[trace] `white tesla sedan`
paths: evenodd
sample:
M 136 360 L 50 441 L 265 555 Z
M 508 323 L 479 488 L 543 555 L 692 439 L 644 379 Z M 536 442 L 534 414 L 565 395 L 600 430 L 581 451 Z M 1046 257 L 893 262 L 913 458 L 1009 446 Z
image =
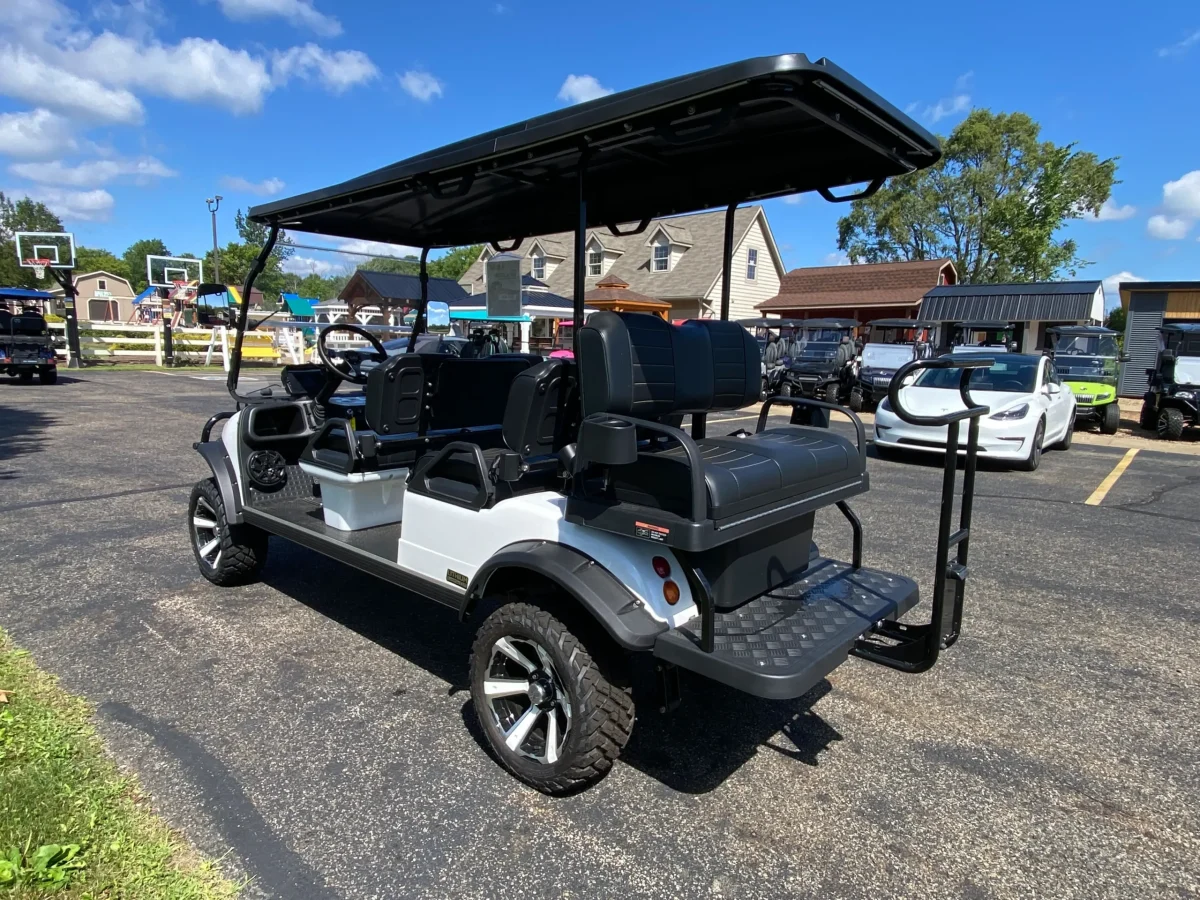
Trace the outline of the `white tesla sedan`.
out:
M 978 456 L 1012 461 L 1025 471 L 1037 469 L 1044 446 L 1070 447 L 1077 403 L 1072 392 L 1062 385 L 1051 358 L 1033 355 L 1005 353 L 996 355 L 993 366 L 973 370 L 969 386 L 971 398 L 991 411 L 980 420 Z M 901 388 L 901 403 L 915 415 L 938 415 L 965 409 L 958 390 L 961 369 L 925 369 L 909 384 Z M 875 443 L 878 450 L 911 450 L 942 453 L 946 449 L 947 427 L 914 426 L 899 419 L 886 398 L 879 406 L 875 421 Z M 968 429 L 965 421 L 960 428 L 958 453 L 965 453 Z

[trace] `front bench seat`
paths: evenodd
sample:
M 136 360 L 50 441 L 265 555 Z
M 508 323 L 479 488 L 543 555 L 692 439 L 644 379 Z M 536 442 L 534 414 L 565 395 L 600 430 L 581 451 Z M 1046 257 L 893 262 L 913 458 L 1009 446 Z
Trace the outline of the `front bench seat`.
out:
M 693 320 L 677 327 L 646 314 L 598 312 L 581 328 L 579 361 L 584 415 L 615 414 L 656 421 L 685 413 L 698 414 L 739 409 L 759 400 L 761 355 L 756 340 L 736 322 Z M 792 426 L 743 437 L 708 437 L 694 440 L 703 464 L 709 518 L 717 523 L 837 490 L 866 490 L 865 462 L 853 442 L 827 430 Z M 690 471 L 686 453 L 680 444 L 651 441 L 643 444 L 634 463 L 609 467 L 607 483 L 610 500 L 658 509 L 684 517 L 690 516 Z

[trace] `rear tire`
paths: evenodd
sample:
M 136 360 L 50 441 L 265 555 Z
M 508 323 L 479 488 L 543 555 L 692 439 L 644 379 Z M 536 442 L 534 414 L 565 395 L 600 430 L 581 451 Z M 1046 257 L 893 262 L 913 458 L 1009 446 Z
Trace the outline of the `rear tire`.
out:
M 770 395 L 770 390 L 768 378 L 763 376 L 761 380 L 760 399 L 765 401 Z
M 1116 434 L 1119 428 L 1120 420 L 1120 411 L 1119 404 L 1115 402 L 1106 406 L 1103 411 L 1100 424 L 1100 430 L 1102 434 L 1109 435 Z
M 34 377 L 34 372 L 30 370 L 21 370 L 18 374 L 19 383 L 25 385 L 29 385 L 33 383 Z
M 1073 435 L 1076 423 L 1076 418 L 1074 413 L 1073 413 L 1067 429 L 1062 439 L 1055 445 L 1055 449 L 1063 451 L 1067 450 L 1071 447 L 1073 439 Z
M 57 383 L 57 369 L 50 369 L 39 371 L 38 375 L 40 383 L 44 385 L 51 385 Z
M 188 506 L 188 525 L 193 552 L 202 575 L 211 582 L 220 586 L 235 586 L 255 581 L 266 561 L 268 549 L 268 534 L 249 524 L 232 524 L 228 522 L 220 490 L 214 478 L 200 480 L 193 488 Z
M 1155 431 L 1158 416 L 1156 407 L 1148 402 L 1150 401 L 1144 401 L 1139 420 L 1140 427 L 1148 431 Z
M 1015 467 L 1020 470 L 1032 472 L 1037 470 L 1040 464 L 1045 433 L 1045 420 L 1043 419 L 1038 423 L 1033 440 L 1029 456 Z
M 586 637 L 575 633 L 547 609 L 526 602 L 509 602 L 492 613 L 479 628 L 471 652 L 469 670 L 472 701 L 489 746 L 503 767 L 521 780 L 546 794 L 571 794 L 598 781 L 606 775 L 630 737 L 635 717 L 631 690 L 626 679 L 615 675 L 621 661 L 606 636 L 589 628 Z
M 1180 410 L 1173 408 L 1166 408 L 1160 412 L 1157 422 L 1157 432 L 1160 438 L 1173 441 L 1181 440 L 1184 430 L 1184 417 Z

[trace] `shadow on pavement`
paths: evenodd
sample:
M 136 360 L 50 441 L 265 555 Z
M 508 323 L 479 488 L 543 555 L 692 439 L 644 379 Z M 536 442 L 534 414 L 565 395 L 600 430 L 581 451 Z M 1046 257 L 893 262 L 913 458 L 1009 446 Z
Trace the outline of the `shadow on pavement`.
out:
M 805 764 L 816 766 L 820 752 L 842 736 L 810 708 L 832 688 L 824 680 L 804 697 L 789 701 L 764 701 L 687 672 L 681 672 L 683 701 L 676 711 L 661 715 L 658 686 L 651 659 L 635 659 L 633 682 L 639 720 L 621 760 L 676 791 L 698 794 L 716 789 L 764 746 Z M 450 684 L 450 694 L 468 691 L 468 656 L 480 615 L 463 625 L 454 611 L 333 561 L 321 559 L 282 539 L 273 538 L 269 560 L 262 577 L 264 583 Z M 470 702 L 464 704 L 462 716 L 469 733 L 491 754 Z
M 0 403 L 0 481 L 19 477 L 18 473 L 3 465 L 6 461 L 41 450 L 44 438 L 44 433 L 54 420 L 48 415 L 40 410 L 15 407 Z

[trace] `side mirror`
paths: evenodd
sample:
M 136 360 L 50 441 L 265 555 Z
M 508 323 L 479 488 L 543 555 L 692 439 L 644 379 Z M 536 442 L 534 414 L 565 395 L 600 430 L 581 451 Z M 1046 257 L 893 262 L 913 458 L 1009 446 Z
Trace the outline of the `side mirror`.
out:
M 1160 360 L 1163 362 L 1174 362 L 1176 358 L 1176 352 L 1172 349 L 1165 349 L 1160 352 Z
M 433 334 L 447 335 L 451 333 L 449 309 L 448 303 L 443 302 L 428 302 L 426 312 L 426 332 Z

